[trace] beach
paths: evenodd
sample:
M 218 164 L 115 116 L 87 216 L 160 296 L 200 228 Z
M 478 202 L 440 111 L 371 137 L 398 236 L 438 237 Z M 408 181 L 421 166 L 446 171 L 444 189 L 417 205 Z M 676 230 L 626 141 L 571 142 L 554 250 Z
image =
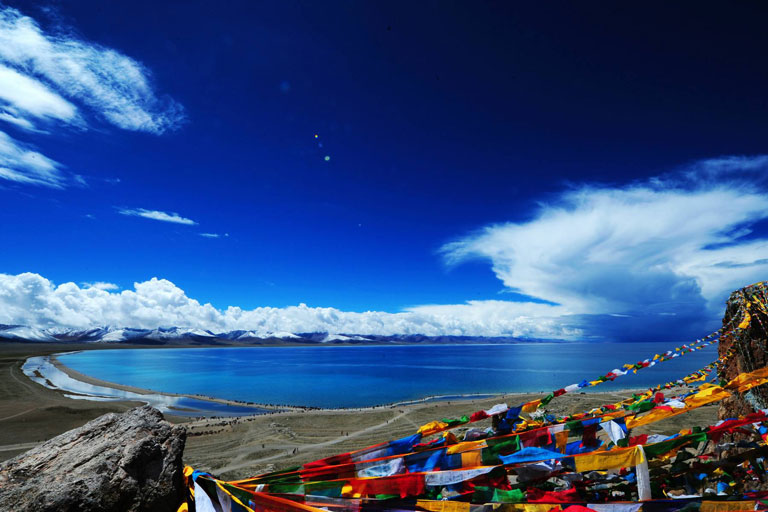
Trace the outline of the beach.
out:
M 166 414 L 168 421 L 186 425 L 188 435 L 184 458 L 186 464 L 226 479 L 243 478 L 266 471 L 277 470 L 412 434 L 424 423 L 446 417 L 457 417 L 504 402 L 514 404 L 541 397 L 540 393 L 514 393 L 479 399 L 435 401 L 340 410 L 292 408 L 253 416 L 202 419 Z M 62 391 L 48 389 L 30 380 L 21 370 L 22 364 L 30 357 L 87 349 L 124 349 L 133 347 L 121 345 L 42 344 L 0 343 L 0 460 L 8 459 L 46 440 L 108 412 L 120 412 L 141 404 L 137 402 L 103 402 L 67 398 Z M 632 395 L 632 390 L 567 394 L 552 401 L 546 409 L 556 415 L 580 412 L 603 404 L 617 402 Z M 685 427 L 713 424 L 717 419 L 717 405 L 713 404 L 638 430 L 634 434 L 647 432 L 674 433 Z M 59 365 L 68 375 L 95 385 L 121 387 L 80 374 Z M 481 428 L 490 423 L 486 420 L 472 425 Z M 139 394 L 151 391 L 129 388 Z M 224 403 L 229 401 L 206 398 Z
M 48 389 L 30 380 L 21 370 L 21 366 L 28 357 L 58 353 L 83 348 L 78 344 L 55 344 L 1 343 L 0 348 L 0 460 L 8 459 L 33 447 L 39 443 L 64 432 L 82 425 L 88 421 L 108 412 L 121 412 L 141 404 L 124 402 L 97 402 L 69 399 L 61 392 Z

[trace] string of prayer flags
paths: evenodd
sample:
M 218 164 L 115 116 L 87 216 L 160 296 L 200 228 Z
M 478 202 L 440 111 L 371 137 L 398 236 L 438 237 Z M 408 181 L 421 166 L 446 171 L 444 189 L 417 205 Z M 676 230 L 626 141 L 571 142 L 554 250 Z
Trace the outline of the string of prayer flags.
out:
M 362 449 L 306 463 L 302 467 L 262 474 L 245 480 L 226 482 L 187 467 L 184 472 L 189 497 L 178 511 L 219 512 L 438 512 L 676 512 L 683 509 L 704 512 L 734 512 L 744 510 L 768 510 L 768 491 L 756 491 L 750 482 L 768 481 L 768 411 L 759 411 L 703 428 L 688 428 L 672 435 L 652 434 L 631 435 L 633 428 L 650 425 L 768 383 L 768 367 L 740 374 L 727 382 L 705 382 L 714 370 L 719 373 L 736 353 L 735 343 L 718 360 L 676 381 L 658 385 L 622 401 L 559 418 L 538 410 L 559 396 L 608 381 L 700 349 L 751 325 L 759 316 L 748 313 L 751 306 L 766 314 L 765 296 L 752 294 L 739 299 L 739 313 L 732 316 L 731 324 L 703 338 L 636 363 L 627 364 L 596 378 L 556 389 L 542 398 L 514 407 L 502 404 L 454 419 L 445 418 L 423 424 L 415 434 Z M 462 440 L 448 430 L 488 418 L 493 419 L 491 429 L 466 428 Z M 660 391 L 685 384 L 683 393 L 671 397 Z M 743 440 L 725 442 L 732 433 L 738 433 Z M 521 413 L 531 414 L 530 419 L 522 419 Z

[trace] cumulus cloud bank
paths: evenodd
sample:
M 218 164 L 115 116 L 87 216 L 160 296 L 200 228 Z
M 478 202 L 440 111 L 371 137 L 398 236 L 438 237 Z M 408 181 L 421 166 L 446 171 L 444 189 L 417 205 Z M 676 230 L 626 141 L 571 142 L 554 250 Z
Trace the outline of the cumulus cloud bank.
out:
M 108 325 L 118 327 L 151 328 L 175 326 L 223 332 L 235 330 L 250 330 L 260 334 L 280 332 L 319 332 L 369 334 L 403 334 L 513 336 L 537 338 L 554 335 L 563 338 L 577 336 L 578 332 L 562 328 L 545 317 L 562 313 L 561 308 L 539 304 L 528 304 L 497 301 L 477 302 L 454 306 L 424 306 L 400 313 L 376 312 L 347 312 L 332 308 L 310 307 L 303 304 L 284 308 L 263 307 L 247 310 L 234 306 L 221 310 L 188 297 L 183 290 L 168 280 L 153 278 L 147 281 L 134 283 L 134 289 L 117 292 L 110 286 L 85 285 L 81 287 L 71 282 L 57 285 L 36 273 L 25 273 L 17 275 L 0 274 L 0 323 L 47 327 L 86 328 Z
M 444 246 L 442 252 L 450 265 L 476 258 L 489 260 L 495 273 L 508 289 L 559 304 L 575 315 L 599 315 L 602 323 L 608 315 L 616 318 L 678 316 L 677 322 L 717 318 L 730 291 L 755 281 L 765 279 L 768 274 L 768 240 L 755 236 L 750 227 L 768 217 L 768 196 L 762 178 L 768 168 L 768 156 L 752 157 L 727 157 L 699 162 L 679 172 L 644 182 L 620 187 L 581 186 L 567 191 L 555 200 L 541 205 L 531 220 L 491 225 Z
M 183 108 L 172 99 L 158 96 L 153 89 L 150 72 L 140 63 L 114 50 L 81 39 L 71 32 L 46 33 L 36 21 L 15 9 L 0 5 L 0 120 L 26 132 L 40 133 L 53 124 L 87 129 L 93 118 L 127 130 L 159 134 L 179 126 L 184 120 Z M 47 170 L 51 179 L 42 179 L 22 160 L 15 159 L 14 155 L 29 149 L 0 130 L 5 141 L 0 146 L 0 163 L 3 167 L 0 178 L 26 184 L 62 188 L 70 181 L 59 164 Z

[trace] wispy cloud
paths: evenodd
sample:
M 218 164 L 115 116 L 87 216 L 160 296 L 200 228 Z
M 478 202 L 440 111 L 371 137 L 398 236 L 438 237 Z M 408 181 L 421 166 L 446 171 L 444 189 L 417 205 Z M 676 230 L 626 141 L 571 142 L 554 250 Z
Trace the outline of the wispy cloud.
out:
M 160 134 L 180 126 L 185 118 L 182 106 L 170 98 L 159 96 L 154 90 L 150 72 L 139 62 L 114 50 L 79 38 L 72 29 L 63 29 L 56 33 L 45 32 L 35 20 L 12 8 L 0 5 L 0 121 L 31 134 L 41 134 L 53 127 L 69 126 L 81 130 L 106 122 L 122 129 Z M 1 131 L 0 178 L 22 184 L 61 188 L 81 182 L 82 178 L 68 175 L 57 162 L 29 148 L 29 143 L 18 142 Z M 14 155 L 23 157 L 14 160 Z
M 172 212 L 166 212 L 154 210 L 149 210 L 141 208 L 134 209 L 120 209 L 118 210 L 120 214 L 130 216 L 136 216 L 159 221 L 188 225 L 197 225 L 197 222 L 188 218 L 183 217 L 176 213 Z
M 215 233 L 200 233 L 200 236 L 207 238 L 215 238 L 213 239 L 225 237 L 223 238 L 229 237 L 228 233 L 221 234 Z
M 62 165 L 55 161 L 36 151 L 28 145 L 20 142 L 0 130 L 0 178 L 22 184 L 42 186 L 62 189 L 71 180 L 62 170 Z
M 77 121 L 77 108 L 37 79 L 21 73 L 4 65 L 0 64 L 0 99 L 4 104 L 4 119 L 27 129 L 34 127 L 32 118 L 43 119 L 54 119 L 70 123 Z
M 449 264 L 456 264 L 473 258 L 488 259 L 496 275 L 509 289 L 559 304 L 574 314 L 589 315 L 628 314 L 639 316 L 667 313 L 702 318 L 712 318 L 730 291 L 768 275 L 768 239 L 749 237 L 751 225 L 768 217 L 768 192 L 761 183 L 768 166 L 768 156 L 751 157 L 726 157 L 698 162 L 681 171 L 664 177 L 620 187 L 580 186 L 564 192 L 555 200 L 542 204 L 532 220 L 491 225 L 444 246 L 441 250 Z
M 0 95 L 5 112 L 17 118 L 50 118 L 69 123 L 82 122 L 79 110 L 70 100 L 84 107 L 91 113 L 120 128 L 159 134 L 179 126 L 184 120 L 183 108 L 172 99 L 159 97 L 153 90 L 150 73 L 141 63 L 112 49 L 83 40 L 73 35 L 73 31 L 57 33 L 45 33 L 36 21 L 13 8 L 3 7 L 0 12 Z

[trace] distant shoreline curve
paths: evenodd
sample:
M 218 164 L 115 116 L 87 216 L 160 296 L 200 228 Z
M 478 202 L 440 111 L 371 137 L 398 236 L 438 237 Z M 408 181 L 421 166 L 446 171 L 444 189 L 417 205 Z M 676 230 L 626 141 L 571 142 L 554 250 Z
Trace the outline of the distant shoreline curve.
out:
M 470 401 L 476 399 L 496 398 L 500 400 L 523 395 L 531 395 L 531 392 L 489 393 L 483 393 L 435 395 L 389 403 L 358 407 L 318 407 L 299 405 L 271 404 L 241 401 L 205 395 L 175 393 L 155 390 L 120 384 L 100 379 L 84 374 L 65 365 L 57 356 L 81 352 L 84 350 L 72 350 L 44 356 L 58 370 L 73 380 L 90 385 L 140 395 L 149 395 L 196 400 L 228 406 L 258 409 L 253 415 L 270 414 L 312 410 L 333 411 L 368 411 L 384 408 L 399 407 L 435 401 Z M 136 348 L 223 348 L 215 345 L 213 346 L 176 347 L 162 346 L 154 347 L 140 346 L 134 347 L 128 346 L 119 348 L 130 350 Z M 103 400 L 105 399 L 61 388 L 54 388 L 66 392 L 72 392 L 84 399 Z M 615 393 L 635 391 L 633 388 L 609 390 Z M 127 401 L 117 396 L 107 399 L 111 401 Z M 183 416 L 193 416 L 194 410 L 188 410 Z M 220 416 L 236 416 L 220 410 Z M 541 391 L 542 396 L 547 393 Z M 172 410 L 168 414 L 175 414 Z
M 378 409 L 404 406 L 435 401 L 467 400 L 491 398 L 497 397 L 501 399 L 505 397 L 530 394 L 531 393 L 516 393 L 494 394 L 484 393 L 439 395 L 435 395 L 401 401 L 392 403 L 380 404 L 362 407 L 343 407 L 331 408 L 296 405 L 272 404 L 240 401 L 204 395 L 175 393 L 131 386 L 104 380 L 84 374 L 65 365 L 57 356 L 81 352 L 81 350 L 75 350 L 44 356 L 34 356 L 26 359 L 25 363 L 37 357 L 43 357 L 55 368 L 73 380 L 90 385 L 140 395 L 151 396 L 161 396 L 197 400 L 229 406 L 252 408 L 263 412 L 254 412 L 254 415 L 285 413 L 310 410 L 329 411 L 369 411 Z M 74 394 L 83 399 L 102 400 L 105 398 L 94 395 L 89 395 L 80 391 L 54 386 L 52 389 Z M 134 401 L 114 396 L 110 401 Z M 198 348 L 221 348 L 216 346 Z M 230 416 L 223 412 L 220 416 Z M 129 350 L 133 347 L 124 347 Z M 37 381 L 36 384 L 44 385 Z

